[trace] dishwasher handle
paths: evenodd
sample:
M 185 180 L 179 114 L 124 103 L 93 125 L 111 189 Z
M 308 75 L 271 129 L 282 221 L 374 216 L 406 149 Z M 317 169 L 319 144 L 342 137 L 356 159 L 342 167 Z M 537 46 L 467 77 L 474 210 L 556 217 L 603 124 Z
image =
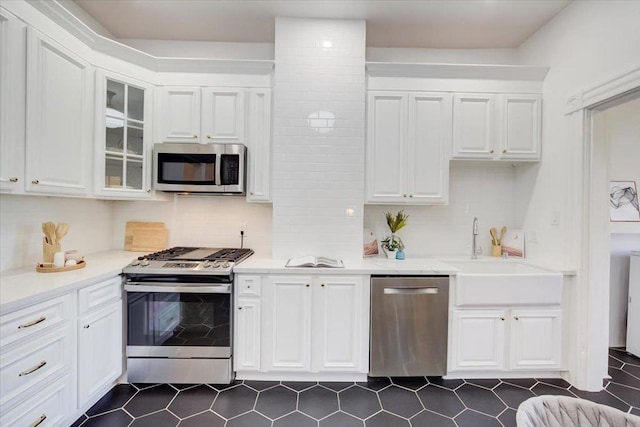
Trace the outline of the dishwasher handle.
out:
M 434 294 L 438 294 L 438 287 L 403 287 L 399 288 L 393 287 L 384 287 L 384 294 L 393 295 L 411 295 Z

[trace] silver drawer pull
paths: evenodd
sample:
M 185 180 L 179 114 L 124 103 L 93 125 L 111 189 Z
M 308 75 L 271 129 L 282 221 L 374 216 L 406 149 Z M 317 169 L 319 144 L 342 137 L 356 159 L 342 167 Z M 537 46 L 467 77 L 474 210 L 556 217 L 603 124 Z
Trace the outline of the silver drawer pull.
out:
M 38 419 L 37 421 L 32 424 L 31 423 L 31 427 L 36 427 L 43 423 L 46 419 L 48 417 L 44 414 L 42 414 Z
M 384 288 L 384 294 L 390 294 L 392 295 L 396 294 L 405 295 L 428 294 L 438 294 L 438 287 L 421 287 L 419 288 Z
M 29 369 L 24 371 L 19 374 L 20 377 L 28 375 L 40 369 L 46 365 L 48 363 L 44 360 L 37 365 Z
M 18 329 L 22 329 L 30 327 L 40 323 L 46 320 L 46 318 L 47 317 L 43 316 L 38 319 L 18 326 Z

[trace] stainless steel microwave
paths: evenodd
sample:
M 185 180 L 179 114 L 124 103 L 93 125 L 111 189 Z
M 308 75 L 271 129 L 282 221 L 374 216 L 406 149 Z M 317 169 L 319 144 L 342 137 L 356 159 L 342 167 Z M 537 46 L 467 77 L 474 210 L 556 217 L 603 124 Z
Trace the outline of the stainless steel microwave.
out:
M 208 144 L 186 143 L 156 143 L 153 149 L 153 177 L 154 189 L 169 192 L 192 192 L 234 194 L 245 194 L 246 147 L 241 144 Z

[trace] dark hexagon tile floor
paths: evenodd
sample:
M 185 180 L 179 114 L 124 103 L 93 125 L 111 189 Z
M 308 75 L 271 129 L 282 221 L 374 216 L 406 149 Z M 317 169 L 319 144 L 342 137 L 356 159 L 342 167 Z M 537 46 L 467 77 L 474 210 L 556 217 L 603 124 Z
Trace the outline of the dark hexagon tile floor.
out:
M 579 390 L 563 380 L 546 378 L 445 380 L 439 377 L 387 378 L 371 378 L 365 382 L 320 382 L 234 381 L 231 385 L 203 384 L 176 385 L 162 384 L 118 384 L 74 423 L 72 427 L 171 427 L 401 427 L 515 427 L 515 416 L 518 405 L 534 395 L 555 394 L 577 397 L 610 406 L 635 415 L 640 415 L 640 359 L 617 348 L 610 350 L 609 362 L 611 378 L 603 391 L 592 393 Z

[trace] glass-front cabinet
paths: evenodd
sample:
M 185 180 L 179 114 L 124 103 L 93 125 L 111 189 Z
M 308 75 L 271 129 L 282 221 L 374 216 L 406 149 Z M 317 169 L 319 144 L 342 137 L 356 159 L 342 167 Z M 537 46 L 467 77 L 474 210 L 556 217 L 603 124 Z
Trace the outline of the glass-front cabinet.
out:
M 151 85 L 103 71 L 97 71 L 96 82 L 97 115 L 96 138 L 96 195 L 108 198 L 149 198 L 151 194 L 151 146 L 150 142 L 151 130 Z

